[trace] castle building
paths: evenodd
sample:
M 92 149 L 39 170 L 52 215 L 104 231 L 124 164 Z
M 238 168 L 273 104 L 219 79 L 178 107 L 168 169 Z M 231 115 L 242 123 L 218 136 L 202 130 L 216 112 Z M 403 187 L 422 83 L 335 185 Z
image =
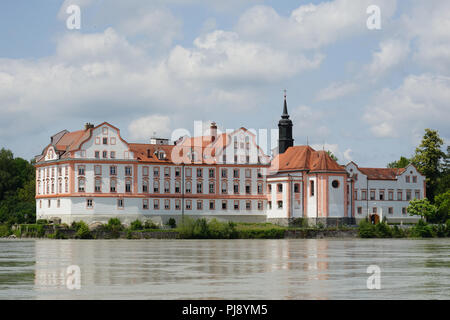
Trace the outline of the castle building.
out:
M 279 124 L 279 134 L 278 153 L 271 158 L 258 146 L 254 133 L 242 127 L 229 133 L 217 134 L 217 124 L 211 123 L 210 134 L 197 137 L 182 137 L 173 144 L 163 138 L 151 138 L 149 144 L 129 143 L 122 138 L 119 129 L 106 122 L 95 126 L 88 123 L 83 130 L 71 132 L 64 130 L 52 136 L 50 142 L 36 159 L 36 218 L 69 223 L 82 220 L 88 223 L 103 222 L 114 216 L 127 224 L 136 219 L 146 220 L 151 219 L 157 223 L 165 223 L 172 217 L 179 221 L 182 216 L 197 218 L 202 217 L 233 221 L 258 222 L 270 221 L 282 224 L 291 224 L 298 218 L 306 218 L 309 222 L 335 225 L 337 223 L 353 224 L 367 217 L 376 222 L 384 218 L 392 222 L 414 222 L 418 218 L 407 215 L 406 209 L 411 199 L 425 197 L 425 178 L 411 165 L 404 169 L 362 168 L 351 162 L 345 166 L 339 164 L 324 151 L 317 151 L 309 146 L 293 146 L 292 122 L 289 118 L 285 95 L 283 110 Z

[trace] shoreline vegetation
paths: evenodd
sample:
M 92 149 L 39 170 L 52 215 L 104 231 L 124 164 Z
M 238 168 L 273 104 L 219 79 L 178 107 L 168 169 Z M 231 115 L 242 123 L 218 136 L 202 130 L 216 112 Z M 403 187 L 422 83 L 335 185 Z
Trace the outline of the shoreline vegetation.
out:
M 64 224 L 50 224 L 45 220 L 38 220 L 36 224 L 0 225 L 0 238 L 88 239 L 277 239 L 300 238 L 304 239 L 313 238 L 421 238 L 450 237 L 450 219 L 444 224 L 429 224 L 422 220 L 410 226 L 389 225 L 385 222 L 374 224 L 366 220 L 361 221 L 358 226 L 340 226 L 326 227 L 322 225 L 308 226 L 303 219 L 299 219 L 298 227 L 285 227 L 270 223 L 245 223 L 223 222 L 214 219 L 210 220 L 200 219 L 195 220 L 187 217 L 178 227 L 173 219 L 169 220 L 168 224 L 163 226 L 154 224 L 151 220 L 144 221 L 135 220 L 128 226 L 122 224 L 118 218 L 111 218 L 107 224 L 100 224 L 90 227 L 83 221 L 75 222 L 70 225 Z

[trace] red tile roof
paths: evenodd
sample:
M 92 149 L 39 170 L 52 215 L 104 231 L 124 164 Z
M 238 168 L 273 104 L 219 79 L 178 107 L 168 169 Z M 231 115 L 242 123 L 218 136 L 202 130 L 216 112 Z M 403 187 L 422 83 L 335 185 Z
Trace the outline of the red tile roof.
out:
M 359 171 L 365 175 L 366 175 L 369 180 L 396 180 L 398 175 L 402 174 L 406 169 L 404 168 L 362 168 L 358 167 Z

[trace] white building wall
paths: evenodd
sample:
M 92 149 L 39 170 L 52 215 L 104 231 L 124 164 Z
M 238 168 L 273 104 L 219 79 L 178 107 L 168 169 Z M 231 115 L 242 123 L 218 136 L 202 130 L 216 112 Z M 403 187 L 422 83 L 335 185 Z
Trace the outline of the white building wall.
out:
M 344 217 L 344 207 L 345 199 L 344 194 L 345 196 L 344 182 L 345 177 L 341 176 L 329 176 L 328 179 L 328 217 Z M 334 188 L 331 183 L 336 180 L 339 182 L 338 188 Z

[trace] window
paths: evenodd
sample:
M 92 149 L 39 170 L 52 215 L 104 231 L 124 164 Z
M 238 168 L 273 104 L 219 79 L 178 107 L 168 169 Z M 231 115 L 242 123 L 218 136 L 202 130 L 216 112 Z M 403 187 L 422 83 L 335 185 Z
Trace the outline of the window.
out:
M 388 210 L 388 214 L 393 214 L 393 207 L 389 207 Z
M 239 183 L 235 181 L 233 187 L 234 194 L 238 194 L 239 192 Z
M 411 200 L 411 191 L 409 190 L 407 190 L 406 195 L 406 200 L 409 201 Z
M 370 200 L 375 200 L 375 192 L 376 191 L 372 190 L 370 192 Z
M 223 178 L 227 178 L 227 170 L 228 169 L 224 168 L 222 169 L 221 170 L 221 177 Z
M 420 199 L 420 192 L 421 191 L 417 190 L 415 192 L 415 197 L 416 199 Z
M 258 201 L 258 205 L 256 206 L 258 206 L 258 210 L 263 210 L 263 202 L 262 201 Z
M 197 175 L 197 177 L 201 178 L 202 176 L 203 169 L 202 171 L 201 167 L 200 169 L 198 168 L 196 169 Z
M 268 192 L 270 193 L 272 190 L 272 185 L 270 184 L 268 184 L 267 188 L 268 186 Z
M 131 192 L 131 180 L 126 180 L 125 185 L 125 192 L 129 192 L 127 193 Z
M 107 158 L 107 151 L 103 151 L 102 156 L 103 158 Z
M 251 201 L 246 201 L 246 210 L 251 210 Z
M 101 175 L 101 166 L 97 165 L 95 166 L 94 167 L 94 171 L 95 175 Z
M 186 200 L 186 208 L 187 210 L 191 210 L 192 206 L 192 201 L 190 200 Z
M 154 167 L 153 170 L 153 176 L 155 177 L 159 177 L 159 167 Z
M 170 167 L 165 167 L 164 170 L 164 176 L 166 177 L 170 177 Z
M 270 201 L 268 201 L 268 209 L 271 210 L 272 208 L 272 202 Z
M 209 169 L 209 178 L 214 178 L 215 176 L 215 170 L 213 169 Z
M 149 171 L 147 166 L 144 166 L 143 169 L 143 176 L 148 176 L 149 172 Z
M 101 179 L 95 179 L 95 192 L 101 192 Z
M 213 182 L 209 182 L 209 193 L 212 194 L 215 192 L 215 183 Z
M 148 199 L 143 199 L 143 205 L 142 206 L 144 210 L 148 210 L 149 206 L 148 208 Z
M 102 127 L 102 133 L 105 135 L 109 134 L 108 133 L 108 127 Z
M 189 182 L 186 182 L 186 193 L 191 193 L 191 185 L 192 187 L 191 182 L 187 181 Z
M 164 192 L 166 193 L 170 193 L 170 183 L 167 179 L 165 182 L 164 180 Z
M 79 179 L 78 182 L 78 191 L 80 192 L 84 192 L 85 190 L 85 180 L 83 179 Z
M 366 190 L 362 190 L 361 193 L 361 200 L 367 200 L 367 191 Z
M 117 199 L 117 207 L 119 208 L 123 208 L 124 206 L 124 200 L 122 199 Z
M 180 181 L 175 181 L 175 193 L 179 193 L 181 192 L 180 189 Z
M 117 181 L 114 179 L 110 179 L 110 192 L 116 192 Z
M 402 214 L 407 214 L 407 209 L 408 208 L 404 207 L 402 209 Z
M 209 208 L 210 210 L 214 210 L 215 208 L 215 201 L 214 200 L 210 200 L 209 203 Z
M 95 158 L 99 159 L 100 157 L 100 152 L 99 151 L 95 151 Z
M 234 210 L 239 210 L 239 201 L 238 200 L 234 200 Z
M 358 192 L 355 188 L 354 193 L 354 200 L 358 200 Z
M 159 199 L 154 199 L 153 204 L 154 204 L 153 208 L 154 206 L 154 210 L 159 210 Z
M 412 179 L 413 183 L 417 183 L 417 176 L 413 176 Z
M 153 192 L 155 193 L 159 193 L 159 180 L 155 180 L 153 184 Z
M 314 182 L 312 179 L 310 182 L 310 196 L 314 196 Z
M 405 177 L 406 183 L 410 183 L 410 176 L 406 175 L 408 176 Z
M 132 167 L 130 166 L 126 166 L 125 169 L 125 176 L 131 176 L 132 174 Z
M 227 201 L 226 200 L 222 200 L 222 210 L 227 210 Z
M 142 183 L 142 191 L 143 193 L 147 193 L 148 191 L 148 180 L 146 179 L 144 179 Z
M 202 206 L 203 202 L 202 200 L 198 200 L 197 203 L 197 210 L 202 210 Z
M 186 177 L 191 177 L 192 173 L 192 169 L 190 168 L 186 168 Z
M 300 193 L 300 185 L 298 184 L 294 184 L 294 193 Z
M 247 178 L 251 178 L 251 169 L 245 169 L 245 177 Z
M 175 199 L 175 208 L 176 210 L 180 210 L 181 206 L 181 201 L 179 199 Z
M 110 166 L 110 175 L 116 175 L 117 173 L 117 167 L 115 166 Z
M 78 166 L 78 175 L 83 176 L 85 175 L 85 166 Z
M 227 192 L 227 183 L 228 182 L 224 181 L 223 180 L 221 188 L 222 192 L 222 194 L 226 194 Z
M 180 177 L 180 173 L 181 171 L 179 167 L 176 167 L 175 170 L 175 177 Z
M 384 190 L 380 190 L 379 193 L 379 200 L 385 200 L 384 197 Z
M 107 145 L 108 143 L 108 138 L 107 137 L 103 137 L 102 142 L 103 140 L 103 145 Z
M 116 138 L 115 137 L 111 137 L 110 139 L 110 143 L 111 145 L 115 145 L 116 143 Z
M 388 200 L 392 201 L 393 199 L 393 191 L 389 191 L 388 194 Z
M 235 178 L 239 178 L 239 169 L 234 169 L 233 172 L 233 177 Z
M 262 174 L 261 170 L 259 167 L 257 170 L 257 178 L 262 178 L 263 177 Z
M 357 212 L 358 214 L 362 214 L 362 207 L 357 207 Z
M 86 202 L 86 207 L 89 208 L 93 208 L 93 199 L 87 199 Z
M 263 192 L 263 185 L 262 183 L 258 183 L 257 186 L 257 192 L 258 194 L 262 194 Z
M 398 191 L 397 194 L 397 200 L 402 200 L 402 191 Z
M 280 193 L 283 191 L 283 185 L 281 184 L 277 184 L 277 192 Z
M 197 182 L 197 193 L 202 193 L 202 189 L 203 183 L 201 182 Z
M 373 207 L 372 209 L 372 213 L 375 214 L 377 213 L 377 207 Z
M 282 209 L 283 207 L 283 201 L 277 201 L 278 209 Z
M 169 210 L 170 208 L 170 199 L 165 199 L 164 202 L 164 206 L 165 210 Z
M 250 182 L 246 182 L 245 189 L 246 194 L 250 194 L 251 192 L 251 186 Z

